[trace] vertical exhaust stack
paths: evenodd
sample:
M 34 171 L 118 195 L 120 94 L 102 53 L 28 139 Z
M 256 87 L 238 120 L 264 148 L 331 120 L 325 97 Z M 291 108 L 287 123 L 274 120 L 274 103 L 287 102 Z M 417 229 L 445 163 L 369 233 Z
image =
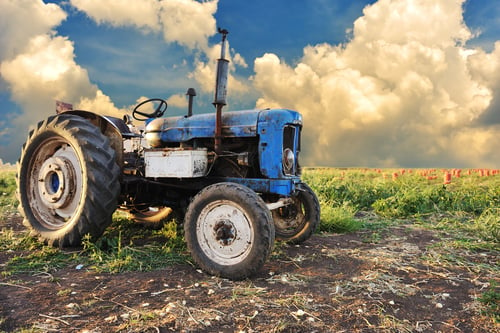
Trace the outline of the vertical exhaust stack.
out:
M 196 97 L 196 92 L 194 88 L 189 88 L 187 91 L 186 95 L 187 95 L 189 99 L 188 100 L 188 112 L 187 117 L 191 117 L 193 113 L 192 109 L 193 107 L 193 99 L 195 95 Z
M 214 145 L 214 149 L 216 153 L 221 153 L 222 149 L 221 147 L 222 133 L 222 109 L 225 104 L 226 106 L 227 83 L 228 75 L 228 68 L 229 61 L 225 57 L 225 47 L 226 39 L 228 31 L 224 29 L 218 28 L 218 32 L 222 35 L 221 48 L 221 57 L 217 61 L 216 85 L 215 90 L 215 96 L 213 104 L 216 108 L 215 140 Z

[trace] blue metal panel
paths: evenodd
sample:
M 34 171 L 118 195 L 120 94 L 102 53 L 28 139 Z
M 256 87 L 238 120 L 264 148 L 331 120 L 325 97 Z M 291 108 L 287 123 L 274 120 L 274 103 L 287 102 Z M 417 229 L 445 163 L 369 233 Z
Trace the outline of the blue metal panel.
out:
M 185 142 L 195 138 L 207 138 L 214 137 L 215 131 L 215 113 L 200 114 L 189 117 L 182 116 L 157 119 L 148 122 L 145 133 L 147 137 L 158 137 L 163 142 Z M 248 110 L 244 111 L 224 112 L 222 115 L 222 134 L 226 137 L 248 137 L 257 136 L 256 127 L 258 116 L 261 110 Z
M 291 196 L 295 191 L 296 184 L 300 183 L 300 177 L 292 177 L 288 179 L 265 179 L 243 178 L 238 178 L 222 177 L 217 180 L 227 182 L 231 182 L 240 184 L 248 187 L 254 191 L 260 193 L 271 193 L 286 196 Z
M 283 142 L 283 130 L 286 125 L 302 126 L 302 116 L 298 112 L 285 109 L 268 109 L 264 110 L 251 110 L 227 112 L 222 112 L 222 131 L 223 137 L 252 137 L 259 136 L 259 145 L 258 149 L 261 173 L 268 178 L 291 178 L 283 174 L 282 164 Z M 177 142 L 185 142 L 195 138 L 212 138 L 215 134 L 215 113 L 200 114 L 189 117 L 184 116 L 155 119 L 147 122 L 146 131 L 146 139 L 154 146 L 159 146 L 163 143 Z M 298 141 L 298 131 L 294 140 Z M 298 152 L 294 151 L 296 157 Z
M 284 126 L 290 124 L 300 126 L 302 125 L 302 118 L 301 114 L 295 111 L 283 109 L 264 110 L 259 115 L 257 130 L 260 137 L 259 147 L 260 165 L 262 174 L 270 178 L 280 178 L 287 177 L 283 174 L 282 167 L 283 133 Z

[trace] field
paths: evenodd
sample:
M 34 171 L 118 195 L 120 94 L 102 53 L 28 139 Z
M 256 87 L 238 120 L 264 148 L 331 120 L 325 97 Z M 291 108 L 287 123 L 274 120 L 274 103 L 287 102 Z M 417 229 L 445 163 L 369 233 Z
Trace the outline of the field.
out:
M 360 332 L 500 332 L 500 175 L 497 170 L 385 169 L 340 169 L 319 168 L 305 170 L 303 179 L 317 192 L 322 208 L 320 231 L 299 247 L 277 242 L 273 254 L 259 275 L 251 279 L 235 282 L 206 275 L 193 266 L 175 220 L 157 229 L 147 229 L 132 223 L 119 213 L 115 214 L 113 224 L 96 244 L 85 241 L 81 248 L 60 250 L 40 244 L 22 226 L 22 219 L 16 209 L 14 172 L 0 172 L 0 332 Z

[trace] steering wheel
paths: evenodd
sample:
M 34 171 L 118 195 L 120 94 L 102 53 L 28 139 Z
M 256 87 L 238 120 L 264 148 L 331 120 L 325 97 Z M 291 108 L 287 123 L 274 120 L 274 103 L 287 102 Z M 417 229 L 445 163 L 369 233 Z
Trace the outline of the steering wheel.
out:
M 144 121 L 151 118 L 158 118 L 162 116 L 165 112 L 168 106 L 166 101 L 162 99 L 156 98 L 152 98 L 154 99 L 148 99 L 140 103 L 136 106 L 132 112 L 132 114 L 133 118 L 139 121 Z M 154 112 L 150 113 L 146 113 L 138 110 L 146 103 L 154 103 L 153 106 L 157 103 L 159 104 L 156 107 Z M 138 117 L 138 115 L 140 116 L 142 117 Z

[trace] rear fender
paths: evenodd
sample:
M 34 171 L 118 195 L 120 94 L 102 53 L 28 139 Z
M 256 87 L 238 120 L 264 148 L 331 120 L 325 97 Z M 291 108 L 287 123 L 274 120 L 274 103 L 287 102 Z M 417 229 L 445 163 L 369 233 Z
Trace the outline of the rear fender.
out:
M 79 110 L 71 110 L 63 113 L 66 114 L 71 114 L 79 116 L 88 120 L 94 125 L 99 128 L 102 133 L 109 138 L 111 147 L 115 150 L 117 158 L 117 163 L 122 169 L 123 165 L 123 137 L 125 137 L 131 133 L 131 131 L 123 120 L 118 118 L 107 116 L 99 115 L 89 111 Z

